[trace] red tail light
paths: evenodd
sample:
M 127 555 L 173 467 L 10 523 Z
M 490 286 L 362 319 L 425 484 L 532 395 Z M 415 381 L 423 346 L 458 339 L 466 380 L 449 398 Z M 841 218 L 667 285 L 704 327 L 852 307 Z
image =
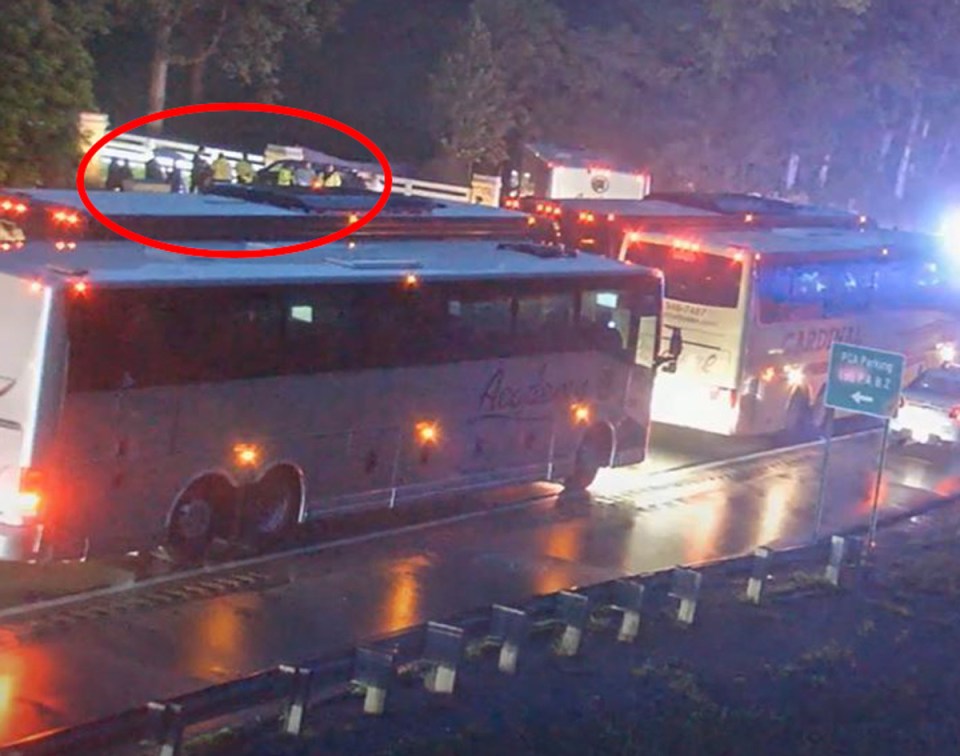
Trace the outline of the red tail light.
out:
M 40 473 L 34 468 L 23 468 L 20 473 L 19 487 L 15 490 L 0 491 L 0 522 L 14 526 L 23 526 L 39 517 L 43 499 L 41 486 L 42 482 Z
M 955 405 L 950 409 L 949 414 L 950 419 L 955 420 L 960 419 L 960 405 Z

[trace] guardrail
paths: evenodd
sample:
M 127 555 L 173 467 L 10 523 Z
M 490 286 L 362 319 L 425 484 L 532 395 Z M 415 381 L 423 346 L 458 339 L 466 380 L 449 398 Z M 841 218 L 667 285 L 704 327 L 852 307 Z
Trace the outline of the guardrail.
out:
M 463 656 L 478 658 L 485 649 L 495 652 L 498 671 L 508 676 L 515 674 L 518 660 L 536 639 L 552 643 L 552 654 L 568 657 L 578 656 L 586 632 L 605 632 L 612 617 L 616 643 L 632 643 L 637 637 L 641 619 L 667 609 L 680 627 L 694 625 L 706 566 L 723 578 L 743 579 L 745 603 L 760 604 L 766 580 L 775 568 L 792 570 L 798 564 L 812 565 L 830 585 L 857 584 L 869 573 L 863 537 L 832 536 L 830 540 L 777 551 L 765 548 L 720 560 L 688 565 L 534 598 L 521 608 L 498 605 L 440 622 L 431 622 L 363 644 L 347 653 L 269 668 L 246 677 L 162 701 L 156 701 L 104 719 L 27 738 L 0 750 L 8 756 L 96 753 L 134 743 L 153 743 L 157 756 L 180 756 L 187 728 L 257 710 L 264 713 L 280 709 L 279 723 L 283 734 L 295 738 L 302 735 L 312 707 L 363 695 L 363 713 L 374 716 L 384 713 L 389 692 L 398 678 L 419 675 L 429 693 L 452 695 Z M 608 620 L 601 629 L 593 620 L 603 617 Z M 895 515 L 889 522 L 910 515 Z

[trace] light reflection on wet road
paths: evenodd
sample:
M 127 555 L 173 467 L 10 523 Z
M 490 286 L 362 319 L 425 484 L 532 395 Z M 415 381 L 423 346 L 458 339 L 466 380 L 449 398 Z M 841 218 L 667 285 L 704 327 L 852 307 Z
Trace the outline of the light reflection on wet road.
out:
M 392 632 L 417 623 L 494 603 L 518 603 L 528 596 L 742 552 L 762 544 L 787 545 L 806 541 L 812 528 L 820 456 L 815 448 L 794 455 L 789 466 L 774 459 L 756 464 L 749 475 L 704 476 L 699 485 L 678 484 L 670 495 L 623 489 L 624 482 L 643 481 L 642 473 L 613 480 L 619 490 L 601 485 L 594 500 L 541 499 L 530 506 L 271 563 L 260 568 L 280 574 L 289 582 L 264 591 L 229 595 L 78 624 L 62 635 L 19 644 L 6 633 L 0 637 L 0 740 L 6 741 L 41 730 L 99 716 L 156 698 L 168 697 L 270 666 L 344 649 L 360 638 Z M 825 531 L 863 522 L 869 515 L 879 434 L 836 443 L 829 476 Z M 960 462 L 946 450 L 907 451 L 890 455 L 884 492 L 884 509 L 914 505 L 935 491 L 943 496 L 960 490 Z M 532 486 L 530 492 L 554 490 L 546 486 Z

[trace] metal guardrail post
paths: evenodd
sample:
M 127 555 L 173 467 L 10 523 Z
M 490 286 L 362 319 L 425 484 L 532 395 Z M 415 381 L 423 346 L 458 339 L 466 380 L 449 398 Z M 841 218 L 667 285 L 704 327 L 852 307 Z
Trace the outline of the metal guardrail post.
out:
M 751 570 L 751 574 L 747 582 L 746 595 L 747 600 L 756 605 L 760 605 L 762 592 L 768 576 L 772 553 L 770 549 L 762 547 L 755 550 Z
M 299 737 L 303 731 L 311 692 L 313 672 L 308 668 L 302 668 L 285 665 L 280 665 L 279 672 L 288 679 L 290 687 L 290 695 L 286 707 L 282 723 L 282 730 L 284 734 Z
M 680 623 L 689 626 L 693 625 L 702 581 L 702 575 L 696 571 L 677 567 L 673 572 L 670 596 L 680 600 L 677 619 Z
M 370 648 L 357 648 L 356 665 L 353 682 L 365 688 L 364 714 L 379 715 L 383 714 L 388 687 L 393 678 L 394 663 L 394 654 Z
M 635 640 L 638 634 L 645 592 L 645 586 L 640 583 L 628 580 L 617 580 L 613 587 L 614 593 L 613 607 L 622 613 L 622 620 L 617 638 L 618 642 L 631 643 Z
M 492 609 L 492 615 L 490 639 L 500 643 L 500 652 L 498 662 L 498 670 L 505 674 L 515 674 L 519 653 L 526 640 L 529 633 L 529 619 L 525 611 L 499 605 L 494 605 Z
M 458 663 L 461 657 L 464 631 L 457 627 L 428 621 L 426 628 L 426 640 L 423 658 L 431 667 L 425 679 L 425 687 L 429 692 L 444 694 L 453 694 Z
M 831 547 L 824 575 L 826 581 L 836 587 L 839 587 L 840 581 L 840 575 L 846 550 L 846 538 L 835 535 L 831 539 Z
M 147 707 L 151 720 L 150 730 L 154 733 L 153 738 L 158 745 L 157 756 L 180 756 L 182 746 L 184 726 L 182 706 L 173 703 L 159 702 L 149 702 Z
M 564 630 L 557 648 L 557 655 L 571 657 L 577 655 L 586 623 L 589 615 L 589 603 L 587 597 L 583 595 L 566 591 L 562 591 L 557 596 L 559 618 L 564 624 Z

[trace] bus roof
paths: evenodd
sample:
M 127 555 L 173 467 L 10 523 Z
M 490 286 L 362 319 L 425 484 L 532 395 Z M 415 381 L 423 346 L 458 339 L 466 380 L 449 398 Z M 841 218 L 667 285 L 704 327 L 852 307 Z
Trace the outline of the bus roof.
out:
M 612 214 L 623 217 L 719 217 L 720 213 L 666 201 L 646 199 L 618 199 L 574 198 L 572 199 L 551 199 L 549 202 L 560 207 L 599 214 Z
M 198 217 L 220 216 L 241 217 L 249 216 L 282 218 L 301 217 L 306 213 L 323 214 L 350 212 L 365 212 L 373 207 L 380 195 L 372 192 L 321 193 L 317 192 L 230 185 L 214 188 L 210 194 L 184 194 L 165 192 L 118 192 L 94 190 L 87 193 L 96 208 L 108 216 L 165 216 Z M 414 213 L 431 217 L 516 218 L 521 213 L 485 205 L 392 195 L 383 211 L 387 215 Z M 9 190 L 36 202 L 66 207 L 87 212 L 77 191 L 63 189 Z
M 380 197 L 378 193 L 349 191 L 317 192 L 300 189 L 215 184 L 208 194 L 92 191 L 88 196 L 95 207 L 114 222 L 143 236 L 164 241 L 244 239 L 254 241 L 303 240 L 324 237 L 356 222 L 374 208 Z M 383 210 L 353 233 L 360 236 L 421 237 L 522 237 L 530 235 L 526 214 L 489 206 L 391 194 Z M 21 225 L 27 239 L 117 240 L 120 236 L 93 218 L 75 191 L 42 189 L 0 191 L 0 216 Z M 72 218 L 68 225 L 55 219 L 66 214 Z
M 774 263 L 792 261 L 795 257 L 827 259 L 848 256 L 860 257 L 870 253 L 881 255 L 912 251 L 932 243 L 932 238 L 925 235 L 896 230 L 875 228 L 860 230 L 806 227 L 794 228 L 787 227 L 759 230 L 690 232 L 680 239 L 677 235 L 654 231 L 634 231 L 629 236 L 629 241 L 643 241 L 671 246 L 695 246 L 698 250 L 731 258 L 744 253 L 761 255 L 761 259 L 770 258 Z
M 459 241 L 363 239 L 337 242 L 295 254 L 254 258 L 232 259 L 197 257 L 165 252 L 131 242 L 79 242 L 70 251 L 58 251 L 51 242 L 28 242 L 15 251 L 0 255 L 0 274 L 50 283 L 83 281 L 114 286 L 212 286 L 246 284 L 394 281 L 411 274 L 424 279 L 474 280 L 504 278 L 559 278 L 616 275 L 659 277 L 661 273 L 641 266 L 628 265 L 597 256 L 566 253 L 558 248 L 522 242 L 500 242 L 493 240 L 465 240 Z M 251 251 L 277 245 L 235 241 L 196 243 L 202 248 L 214 250 Z
M 785 200 L 743 193 L 665 192 L 649 194 L 649 199 L 666 202 L 716 213 L 741 215 L 746 214 L 802 217 L 811 216 L 826 218 L 859 218 L 857 214 L 831 207 L 796 203 Z

